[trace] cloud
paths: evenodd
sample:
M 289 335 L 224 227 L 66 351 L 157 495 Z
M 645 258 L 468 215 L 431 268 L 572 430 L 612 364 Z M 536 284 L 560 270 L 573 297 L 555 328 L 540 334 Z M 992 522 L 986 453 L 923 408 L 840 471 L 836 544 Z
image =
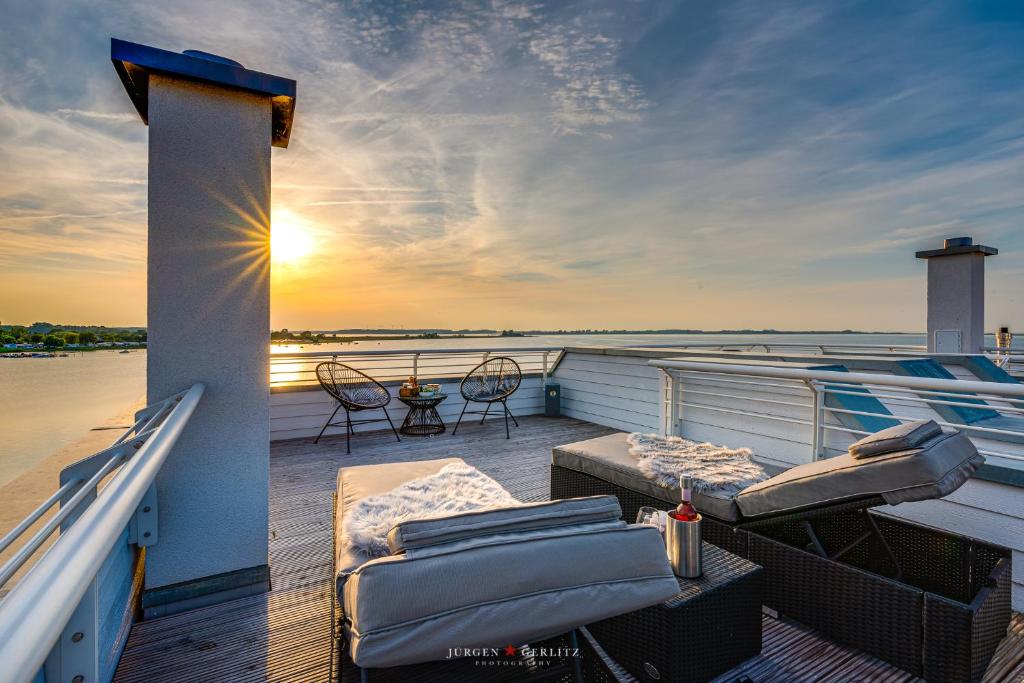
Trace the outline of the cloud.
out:
M 551 118 L 558 132 L 580 133 L 590 126 L 639 121 L 646 104 L 641 87 L 629 76 L 620 72 L 616 67 L 621 42 L 606 35 L 596 28 L 587 27 L 581 22 L 574 22 L 568 25 L 542 24 L 529 38 L 529 50 L 550 72 L 557 84 L 550 94 L 552 106 Z
M 76 109 L 63 108 L 56 111 L 58 115 L 66 117 L 77 117 L 87 119 L 106 121 L 133 122 L 138 120 L 138 115 L 126 112 L 110 112 L 92 111 Z
M 79 5 L 43 0 L 28 5 L 8 1 L 7 24 L 18 27 L 0 49 L 0 289 L 78 272 L 83 288 L 114 273 L 143 285 L 145 250 L 146 131 L 109 65 L 107 38 L 114 35 L 172 50 L 201 49 L 235 58 L 251 68 L 297 78 L 300 93 L 290 149 L 273 151 L 273 200 L 315 231 L 316 249 L 301 266 L 274 275 L 274 324 L 288 326 L 390 325 L 607 327 L 821 327 L 845 311 L 845 327 L 923 327 L 922 307 L 908 309 L 922 272 L 912 253 L 954 233 L 969 234 L 1008 253 L 1024 250 L 1024 141 L 1021 27 L 950 2 L 891 9 L 830 5 L 588 0 L 576 3 L 504 0 L 400 3 L 293 0 L 174 0 L 117 5 L 108 0 Z M 1024 323 L 1024 311 L 998 280 L 990 309 Z M 127 313 L 111 298 L 109 320 L 140 319 L 143 308 Z M 892 300 L 868 310 L 856 303 L 866 290 Z M 27 317 L 44 317 L 52 300 L 40 295 Z M 887 298 L 880 283 L 889 283 L 903 294 Z
M 549 275 L 542 273 L 526 271 L 520 271 L 501 275 L 503 279 L 514 282 L 552 282 L 556 279 Z
M 404 204 L 439 204 L 443 201 L 436 199 L 355 199 L 353 200 L 319 201 L 309 203 L 308 206 L 314 207 L 319 206 L 360 205 L 364 204 L 369 205 L 375 204 L 390 206 Z
M 603 260 L 577 260 L 562 264 L 562 267 L 571 270 L 597 270 L 605 268 L 607 265 L 607 261 Z

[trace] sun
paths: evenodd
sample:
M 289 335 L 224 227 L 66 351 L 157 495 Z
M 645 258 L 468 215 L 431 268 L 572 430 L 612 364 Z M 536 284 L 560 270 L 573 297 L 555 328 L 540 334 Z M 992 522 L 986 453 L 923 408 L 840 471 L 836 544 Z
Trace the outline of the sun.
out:
M 312 230 L 306 221 L 289 210 L 281 209 L 273 212 L 271 224 L 271 235 L 270 242 L 272 263 L 276 265 L 284 265 L 293 264 L 312 254 L 315 248 L 315 241 Z

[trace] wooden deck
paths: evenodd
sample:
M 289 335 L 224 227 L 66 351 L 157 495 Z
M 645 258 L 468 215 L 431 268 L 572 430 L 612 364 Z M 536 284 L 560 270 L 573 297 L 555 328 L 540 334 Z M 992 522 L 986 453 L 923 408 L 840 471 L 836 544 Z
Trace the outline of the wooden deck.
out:
M 338 468 L 344 465 L 460 457 L 498 480 L 521 500 L 542 500 L 548 497 L 548 467 L 552 446 L 608 434 L 610 429 L 568 418 L 552 419 L 535 416 L 521 418 L 511 440 L 506 441 L 502 424 L 461 426 L 457 436 L 444 435 L 427 439 L 407 438 L 397 444 L 390 432 L 361 435 L 353 440 L 353 454 L 345 455 L 345 437 L 330 437 L 313 446 L 308 440 L 277 442 L 271 448 L 270 552 L 272 590 L 268 593 L 135 624 L 114 680 L 121 682 L 206 681 L 328 681 L 330 670 L 331 497 Z M 835 644 L 792 623 L 765 618 L 763 654 L 718 680 L 724 683 L 745 674 L 758 683 L 781 681 L 910 681 L 914 678 L 872 657 Z M 1024 681 L 1024 623 L 1019 616 L 990 669 L 987 681 Z

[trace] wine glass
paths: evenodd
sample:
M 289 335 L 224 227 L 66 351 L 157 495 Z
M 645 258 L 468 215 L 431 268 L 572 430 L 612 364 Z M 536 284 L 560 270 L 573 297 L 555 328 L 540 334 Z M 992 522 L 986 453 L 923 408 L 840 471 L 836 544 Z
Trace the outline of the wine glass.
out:
M 664 517 L 662 511 L 649 506 L 644 506 L 639 509 L 636 520 L 636 524 L 643 524 L 655 526 L 664 534 Z

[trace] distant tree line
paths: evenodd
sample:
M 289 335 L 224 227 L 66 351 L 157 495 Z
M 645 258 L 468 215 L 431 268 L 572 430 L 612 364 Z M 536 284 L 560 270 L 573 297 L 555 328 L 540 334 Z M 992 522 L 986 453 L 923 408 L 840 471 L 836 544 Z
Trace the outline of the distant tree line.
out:
M 321 333 L 317 333 L 309 330 L 296 332 L 292 332 L 285 328 L 281 330 L 271 332 L 271 341 L 288 342 L 317 343 L 327 341 L 334 336 Z
M 142 328 L 116 328 L 94 327 L 82 328 L 66 327 L 44 323 L 35 323 L 30 326 L 8 325 L 0 325 L 0 346 L 15 344 L 23 344 L 42 345 L 48 348 L 60 348 L 68 346 L 93 346 L 103 343 L 141 343 L 147 341 L 147 331 Z

